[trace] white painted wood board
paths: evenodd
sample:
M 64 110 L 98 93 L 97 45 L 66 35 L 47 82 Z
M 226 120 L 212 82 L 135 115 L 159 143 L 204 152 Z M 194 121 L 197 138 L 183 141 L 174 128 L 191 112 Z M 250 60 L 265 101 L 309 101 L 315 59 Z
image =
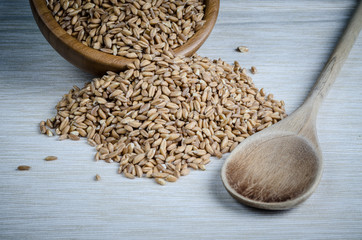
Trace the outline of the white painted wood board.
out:
M 0 239 L 362 239 L 362 36 L 359 37 L 334 86 L 322 106 L 317 123 L 318 134 L 324 158 L 324 174 L 317 190 L 305 203 L 290 211 L 270 212 L 251 209 L 239 204 L 228 195 L 221 182 L 220 171 L 223 160 L 213 159 L 205 171 L 194 171 L 174 184 L 159 186 L 149 179 L 129 180 L 116 173 L 118 165 L 92 161 L 95 150 L 84 142 L 60 141 L 38 134 L 38 123 L 55 114 L 54 106 L 73 85 L 81 86 L 93 77 L 72 66 L 54 51 L 41 34 L 34 21 L 27 0 L 0 1 Z M 358 2 L 350 0 L 251 1 L 241 0 L 222 0 L 218 21 L 211 35 L 197 54 L 215 59 L 220 58 L 231 63 L 236 60 L 246 67 L 257 66 L 258 73 L 252 76 L 256 86 L 285 101 L 288 114 L 296 109 L 306 96 Z M 22 163 L 33 167 L 28 173 L 14 170 Z M 241 45 L 249 46 L 250 52 L 242 54 L 234 50 Z M 45 163 L 43 157 L 56 154 L 60 160 Z M 99 183 L 93 180 L 95 174 L 101 175 L 102 179 Z

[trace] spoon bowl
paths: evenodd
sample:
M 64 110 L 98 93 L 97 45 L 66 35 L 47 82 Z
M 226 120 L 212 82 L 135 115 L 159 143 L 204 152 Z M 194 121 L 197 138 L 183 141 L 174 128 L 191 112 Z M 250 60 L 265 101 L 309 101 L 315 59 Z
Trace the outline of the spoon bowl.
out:
M 288 117 L 276 124 L 246 139 L 234 149 L 223 165 L 221 173 L 222 180 L 227 191 L 236 199 L 242 203 L 254 207 L 271 210 L 289 209 L 306 200 L 316 189 L 322 174 L 322 155 L 317 138 L 316 121 L 319 106 L 333 84 L 362 28 L 362 4 L 359 4 L 344 33 L 321 73 L 308 97 L 300 107 Z
M 273 126 L 263 131 L 258 133 L 242 142 L 229 156 L 222 169 L 222 178 L 224 185 L 230 194 L 242 203 L 254 207 L 272 210 L 278 210 L 287 209 L 306 200 L 313 192 L 319 183 L 322 173 L 322 162 L 321 153 L 318 146 L 302 136 L 289 132 L 273 130 Z

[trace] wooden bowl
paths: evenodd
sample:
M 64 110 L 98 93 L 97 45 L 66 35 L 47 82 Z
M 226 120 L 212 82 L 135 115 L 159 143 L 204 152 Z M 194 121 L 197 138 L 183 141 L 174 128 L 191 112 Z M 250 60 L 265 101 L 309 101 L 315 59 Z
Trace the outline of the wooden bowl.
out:
M 62 56 L 68 61 L 79 68 L 96 75 L 102 75 L 106 73 L 106 71 L 113 71 L 117 72 L 125 69 L 127 64 L 133 61 L 133 59 L 108 54 L 84 45 L 76 39 L 68 34 L 66 32 L 56 21 L 46 4 L 46 0 L 29 0 L 33 15 L 40 30 L 52 47 Z M 196 52 L 206 40 L 215 25 L 219 8 L 219 0 L 205 0 L 206 9 L 204 18 L 206 21 L 202 28 L 198 31 L 183 45 L 173 50 L 178 55 L 190 56 Z

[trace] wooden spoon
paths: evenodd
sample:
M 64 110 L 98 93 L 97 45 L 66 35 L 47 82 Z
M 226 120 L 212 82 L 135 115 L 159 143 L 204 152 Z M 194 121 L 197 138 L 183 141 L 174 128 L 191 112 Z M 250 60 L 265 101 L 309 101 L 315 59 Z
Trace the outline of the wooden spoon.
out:
M 316 119 L 319 106 L 334 82 L 354 43 L 362 27 L 362 4 L 360 4 L 340 40 L 309 95 L 303 104 L 288 117 L 276 124 L 246 139 L 232 152 L 223 165 L 221 175 L 225 187 L 232 196 L 240 202 L 253 207 L 272 210 L 288 209 L 306 200 L 315 190 L 320 180 L 322 173 L 322 154 L 318 143 L 316 131 Z

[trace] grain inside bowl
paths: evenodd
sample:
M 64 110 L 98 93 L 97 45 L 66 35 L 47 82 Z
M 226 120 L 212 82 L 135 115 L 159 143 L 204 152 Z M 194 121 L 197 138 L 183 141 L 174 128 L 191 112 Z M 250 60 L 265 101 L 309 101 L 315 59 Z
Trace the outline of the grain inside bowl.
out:
M 189 174 L 190 169 L 205 170 L 211 156 L 222 157 L 222 154 L 232 151 L 245 138 L 272 125 L 285 117 L 284 102 L 273 99 L 272 94 L 266 95 L 263 89 L 256 88 L 250 78 L 236 61 L 232 66 L 221 60 L 212 60 L 195 55 L 191 57 L 171 57 L 166 54 L 159 56 L 144 54 L 142 58 L 128 65 L 128 70 L 119 73 L 109 72 L 101 78 L 96 78 L 82 88 L 75 87 L 68 92 L 56 106 L 57 112 L 56 116 L 40 124 L 42 133 L 55 129 L 55 133 L 62 139 L 68 138 L 74 140 L 73 136 L 85 137 L 97 151 L 94 159 L 119 163 L 119 172 L 128 178 L 143 177 L 143 176 L 156 178 L 156 182 L 162 185 L 166 182 L 174 182 L 181 176 Z
M 69 0 L 47 0 L 47 6 L 52 12 L 55 19 L 64 30 L 69 34 L 85 45 L 109 54 L 131 58 L 142 58 L 142 53 L 159 55 L 163 52 L 166 52 L 181 46 L 199 30 L 205 24 L 204 15 L 205 5 L 203 0 L 185 0 L 171 1 L 155 0 L 151 1 L 135 0 L 131 1 L 127 0 L 95 0 L 91 1 L 77 0 L 73 1 Z

